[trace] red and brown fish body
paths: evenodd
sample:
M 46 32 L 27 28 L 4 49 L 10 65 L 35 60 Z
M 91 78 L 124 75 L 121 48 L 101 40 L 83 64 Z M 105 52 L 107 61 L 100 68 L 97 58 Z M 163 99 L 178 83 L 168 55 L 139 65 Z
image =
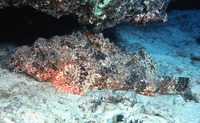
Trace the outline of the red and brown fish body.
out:
M 47 81 L 52 82 L 54 87 L 59 91 L 75 94 L 82 95 L 86 92 L 93 88 L 103 89 L 103 88 L 119 90 L 134 90 L 138 93 L 147 95 L 151 96 L 154 93 L 160 93 L 173 94 L 180 93 L 186 89 L 189 79 L 182 77 L 177 78 L 173 77 L 160 77 L 156 75 L 157 71 L 157 65 L 154 59 L 144 50 L 142 50 L 133 54 L 126 54 L 122 52 L 120 48 L 111 43 L 110 43 L 108 39 L 104 38 L 102 34 L 92 34 L 88 32 L 84 33 L 78 32 L 71 35 L 59 37 L 57 35 L 48 41 L 45 39 L 39 38 L 31 47 L 25 46 L 19 48 L 14 55 L 11 56 L 10 61 L 10 65 L 14 65 L 16 70 L 20 70 L 40 81 Z

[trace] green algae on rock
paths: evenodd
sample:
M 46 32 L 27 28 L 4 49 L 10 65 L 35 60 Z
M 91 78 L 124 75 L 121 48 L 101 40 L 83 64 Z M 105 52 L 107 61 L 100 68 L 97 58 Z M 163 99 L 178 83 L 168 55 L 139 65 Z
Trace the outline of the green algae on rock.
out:
M 75 16 L 80 24 L 87 25 L 92 25 L 94 30 L 98 30 L 96 31 L 102 30 L 106 28 L 112 27 L 117 24 L 127 22 L 133 22 L 139 24 L 143 24 L 151 22 L 164 22 L 167 20 L 167 16 L 165 12 L 168 6 L 169 2 L 168 0 L 128 0 L 124 1 L 118 0 L 33 0 L 10 0 L 12 1 L 5 0 L 1 0 L 0 3 L 0 8 L 4 8 L 8 6 L 15 6 L 20 7 L 21 5 L 30 6 L 31 6 L 36 9 L 41 11 L 58 18 L 62 16 L 71 14 Z

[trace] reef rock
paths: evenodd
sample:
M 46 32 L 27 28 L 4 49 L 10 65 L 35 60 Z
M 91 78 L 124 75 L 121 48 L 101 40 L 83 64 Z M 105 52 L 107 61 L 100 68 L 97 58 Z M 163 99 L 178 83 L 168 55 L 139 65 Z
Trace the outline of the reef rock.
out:
M 200 81 L 198 80 L 196 80 L 197 82 L 198 83 L 194 82 L 194 81 L 189 84 L 189 86 L 184 93 L 185 100 L 189 101 L 193 101 L 197 103 L 200 103 L 200 90 L 199 92 L 200 88 Z
M 153 58 L 144 50 L 131 54 L 126 54 L 117 46 L 109 42 L 109 40 L 103 37 L 102 33 L 96 34 L 92 34 L 89 32 L 79 32 L 66 36 L 62 36 L 60 37 L 56 36 L 49 40 L 39 38 L 31 47 L 25 46 L 20 47 L 10 58 L 10 65 L 15 66 L 15 70 L 24 72 L 33 77 L 37 80 L 41 81 L 52 82 L 55 88 L 60 91 L 64 91 L 64 92 L 82 95 L 83 94 L 92 88 L 96 88 L 101 89 L 105 88 L 108 89 L 112 88 L 116 90 L 134 90 L 138 93 L 140 93 L 148 95 L 152 95 L 152 93 L 179 93 L 183 91 L 187 86 L 189 79 L 182 77 L 177 78 L 171 77 L 160 77 L 156 75 L 157 69 L 157 65 Z
M 144 24 L 148 22 L 159 21 L 164 22 L 167 20 L 167 16 L 165 13 L 165 11 L 168 5 L 169 1 L 170 0 L 128 0 L 124 1 L 118 0 L 8 0 L 1 0 L 0 3 L 0 8 L 3 8 L 9 6 L 16 6 L 18 7 L 22 5 L 27 5 L 31 6 L 36 9 L 58 18 L 64 15 L 68 15 L 71 14 L 75 16 L 81 24 L 85 25 L 89 25 L 88 24 L 93 26 L 95 30 L 101 30 L 105 28 L 108 28 L 120 23 L 125 22 L 129 22 L 142 23 Z

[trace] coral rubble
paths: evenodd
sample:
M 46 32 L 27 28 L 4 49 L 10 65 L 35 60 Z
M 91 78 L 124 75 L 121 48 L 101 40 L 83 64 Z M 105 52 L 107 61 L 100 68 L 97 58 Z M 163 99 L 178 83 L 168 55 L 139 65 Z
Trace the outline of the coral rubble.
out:
M 143 24 L 148 22 L 157 21 L 165 22 L 167 20 L 167 16 L 165 13 L 165 11 L 168 5 L 169 1 L 170 0 L 128 0 L 124 1 L 118 0 L 8 0 L 1 0 L 0 3 L 0 8 L 4 8 L 8 6 L 15 6 L 19 7 L 22 5 L 27 5 L 31 6 L 36 9 L 39 10 L 48 14 L 59 18 L 60 16 L 72 14 L 73 15 L 78 19 L 79 23 L 86 25 L 93 25 L 95 30 L 101 30 L 105 28 L 108 28 L 120 23 L 126 22 L 130 22 L 130 21 L 138 23 L 143 23 Z
M 24 72 L 33 77 L 37 80 L 42 81 L 52 82 L 55 88 L 60 91 L 64 91 L 64 92 L 82 95 L 83 94 L 92 88 L 96 88 L 101 89 L 105 88 L 108 89 L 112 88 L 116 90 L 134 90 L 138 93 L 149 95 L 153 93 L 179 93 L 185 90 L 190 79 L 182 77 L 178 78 L 170 77 L 160 77 L 156 75 L 157 69 L 156 63 L 152 57 L 144 50 L 131 54 L 126 54 L 117 46 L 109 42 L 109 39 L 104 38 L 101 33 L 95 34 L 88 32 L 77 32 L 67 36 L 62 36 L 60 37 L 56 36 L 49 40 L 39 38 L 31 47 L 25 46 L 20 47 L 11 57 L 9 61 L 11 66 L 15 66 L 15 70 Z

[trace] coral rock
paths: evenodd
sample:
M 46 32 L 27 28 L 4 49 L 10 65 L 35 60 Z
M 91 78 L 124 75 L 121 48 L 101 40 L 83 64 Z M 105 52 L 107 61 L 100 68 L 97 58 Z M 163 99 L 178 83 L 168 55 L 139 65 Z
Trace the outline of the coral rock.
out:
M 124 1 L 118 0 L 1 0 L 0 3 L 0 8 L 3 8 L 7 6 L 11 6 L 13 5 L 19 7 L 22 5 L 27 5 L 31 6 L 36 9 L 58 18 L 64 15 L 68 15 L 71 14 L 75 16 L 79 22 L 80 23 L 84 25 L 88 25 L 89 24 L 93 26 L 95 30 L 101 30 L 105 28 L 108 28 L 120 23 L 127 22 L 143 23 L 143 24 L 148 22 L 159 21 L 164 22 L 167 20 L 167 16 L 165 13 L 165 9 L 166 11 L 169 1 L 167 0 L 128 0 Z
M 138 93 L 149 95 L 153 95 L 150 93 L 167 93 L 171 94 L 175 93 L 179 93 L 185 90 L 190 79 L 182 77 L 178 78 L 172 77 L 161 77 L 156 75 L 157 69 L 157 65 L 153 58 L 144 50 L 131 54 L 126 54 L 117 46 L 109 42 L 109 40 L 103 37 L 102 33 L 96 34 L 92 34 L 89 32 L 78 32 L 67 36 L 62 36 L 60 37 L 56 36 L 49 40 L 39 38 L 31 47 L 25 46 L 19 48 L 16 53 L 11 56 L 10 61 L 10 65 L 14 65 L 16 71 L 22 71 L 33 77 L 37 80 L 42 81 L 52 82 L 55 88 L 60 91 L 64 91 L 64 92 L 82 95 L 83 94 L 92 88 L 96 88 L 101 89 L 105 88 L 108 89 L 113 88 L 116 90 L 134 90 Z

